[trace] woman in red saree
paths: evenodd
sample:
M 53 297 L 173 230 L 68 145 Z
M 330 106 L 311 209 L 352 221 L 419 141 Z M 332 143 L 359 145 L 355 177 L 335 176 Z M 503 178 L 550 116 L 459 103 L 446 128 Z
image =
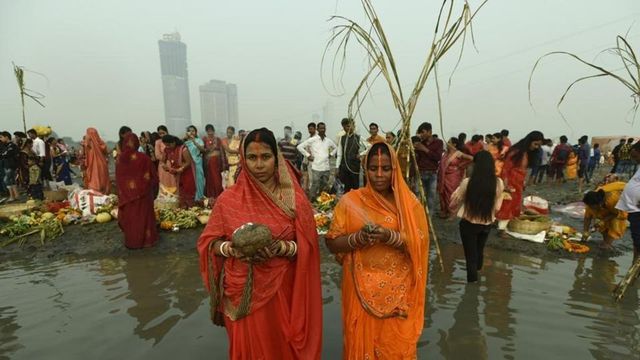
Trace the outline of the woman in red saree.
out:
M 165 135 L 162 140 L 165 146 L 164 164 L 162 164 L 164 170 L 175 177 L 180 201 L 180 206 L 184 208 L 193 207 L 196 190 L 195 177 L 195 172 L 192 166 L 192 159 L 189 151 L 177 137 L 170 135 Z
M 229 359 L 320 359 L 322 327 L 322 305 L 318 238 L 311 206 L 304 192 L 294 179 L 293 172 L 278 150 L 277 144 L 272 132 L 263 128 L 250 132 L 240 147 L 240 159 L 243 169 L 240 173 L 236 185 L 224 191 L 216 201 L 209 221 L 198 242 L 198 249 L 200 256 L 200 269 L 205 285 L 211 294 L 212 318 L 216 324 L 225 326 L 229 336 Z M 249 260 L 231 245 L 232 233 L 241 226 L 250 222 L 267 225 L 275 238 L 270 247 L 263 248 L 258 256 Z M 236 308 L 244 297 L 243 292 L 249 273 L 253 278 L 248 314 L 239 314 Z M 283 254 L 281 246 L 293 251 Z
M 97 191 L 103 194 L 109 194 L 110 190 L 110 181 L 108 167 L 108 149 L 106 145 L 99 135 L 95 128 L 88 128 L 85 135 L 83 147 L 85 159 L 85 172 L 84 176 L 85 180 L 84 186 L 89 189 Z
M 438 172 L 437 187 L 440 203 L 440 211 L 439 216 L 442 218 L 449 218 L 451 209 L 450 211 L 451 196 L 461 183 L 465 175 L 465 171 L 467 167 L 473 159 L 473 157 L 458 150 L 459 144 L 458 138 L 452 137 L 447 144 L 447 151 L 440 162 Z
M 491 137 L 491 141 L 488 145 L 487 150 L 492 156 L 494 160 L 495 164 L 496 176 L 500 176 L 503 169 L 505 156 L 509 149 L 503 142 L 501 133 L 496 133 Z
M 206 187 L 205 192 L 207 197 L 212 198 L 216 198 L 223 192 L 222 177 L 222 172 L 224 169 L 224 150 L 220 139 L 215 134 L 215 128 L 210 124 L 205 127 L 207 134 L 203 139 L 206 151 Z
M 417 359 L 417 343 L 424 325 L 425 296 L 428 271 L 428 251 L 429 245 L 428 228 L 425 210 L 406 184 L 394 151 L 387 143 L 377 143 L 369 150 L 365 160 L 368 181 L 366 187 L 351 191 L 343 196 L 334 211 L 334 218 L 326 238 L 327 246 L 343 266 L 342 287 L 342 300 L 344 343 L 343 358 L 356 360 L 367 359 Z
M 545 136 L 539 131 L 532 131 L 524 138 L 510 148 L 506 155 L 501 175 L 504 184 L 505 192 L 510 194 L 504 198 L 501 208 L 497 214 L 499 234 L 505 237 L 505 230 L 507 225 L 510 220 L 520 216 L 521 212 L 524 188 L 528 168 L 534 165 L 533 162 L 537 161 L 538 157 L 536 152 L 540 147 Z
M 120 154 L 116 163 L 116 182 L 118 189 L 118 223 L 125 236 L 125 246 L 130 249 L 136 249 L 153 246 L 158 239 L 154 209 L 154 190 L 158 181 L 153 162 L 147 155 L 137 151 L 140 145 L 137 135 L 128 132 L 123 139 L 120 149 Z

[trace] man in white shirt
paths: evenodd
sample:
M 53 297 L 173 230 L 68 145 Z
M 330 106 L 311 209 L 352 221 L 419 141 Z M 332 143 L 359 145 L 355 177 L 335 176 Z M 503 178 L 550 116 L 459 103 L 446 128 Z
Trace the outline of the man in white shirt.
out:
M 538 170 L 537 177 L 534 181 L 537 184 L 541 184 L 545 174 L 548 174 L 549 170 L 549 164 L 551 156 L 553 152 L 552 144 L 553 146 L 552 140 L 546 139 L 541 147 L 542 154 L 540 166 Z
M 32 149 L 36 156 L 40 158 L 41 163 L 44 163 L 44 159 L 46 156 L 46 146 L 44 141 L 37 136 L 37 132 L 33 129 L 30 129 L 27 133 L 29 137 L 33 142 Z
M 633 242 L 634 262 L 640 253 L 640 170 L 638 170 L 625 186 L 623 191 L 617 204 L 616 209 L 627 212 L 630 225 L 631 234 Z M 632 161 L 636 164 L 640 163 L 640 142 L 636 142 L 631 149 L 630 154 Z
M 310 196 L 312 200 L 316 198 L 320 192 L 326 190 L 330 175 L 331 166 L 330 165 L 330 157 L 336 156 L 337 147 L 334 141 L 326 137 L 326 126 L 323 122 L 317 123 L 317 134 L 301 143 L 297 147 L 298 151 L 309 161 L 311 169 L 311 182 Z

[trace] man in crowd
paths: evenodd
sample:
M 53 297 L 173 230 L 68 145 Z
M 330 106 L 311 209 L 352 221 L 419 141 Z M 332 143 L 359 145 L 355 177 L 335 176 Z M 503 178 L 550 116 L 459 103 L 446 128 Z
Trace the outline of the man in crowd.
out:
M 417 133 L 420 141 L 414 141 L 414 145 L 416 152 L 417 162 L 425 194 L 427 198 L 428 205 L 431 210 L 435 209 L 436 201 L 437 172 L 442 155 L 444 146 L 442 140 L 435 138 L 432 132 L 432 124 L 425 122 L 419 126 Z
M 614 164 L 611 170 L 611 173 L 615 173 L 619 170 L 620 158 L 620 151 L 622 147 L 622 146 L 626 144 L 626 139 L 620 139 L 620 140 L 619 144 L 614 147 L 612 151 L 612 155 L 614 160 Z
M 631 176 L 633 169 L 633 164 L 631 156 L 631 149 L 634 138 L 628 138 L 626 144 L 622 145 L 619 151 L 619 167 L 616 172 Z
M 307 158 L 303 156 L 302 165 L 303 178 L 302 179 L 303 188 L 308 194 L 312 181 L 312 175 L 311 170 L 309 166 L 309 162 Z M 309 137 L 308 135 L 308 139 L 309 139 L 315 136 L 317 131 L 317 126 L 315 122 L 310 122 L 307 126 Z
M 330 175 L 330 157 L 335 156 L 337 151 L 337 146 L 330 138 L 326 137 L 326 125 L 321 122 L 317 124 L 317 134 L 301 143 L 297 147 L 298 151 L 308 160 L 311 170 L 311 186 L 309 195 L 312 200 L 316 198 L 320 192 L 326 190 Z
M 37 134 L 36 129 L 31 129 L 26 133 L 33 142 L 32 150 L 37 158 L 37 164 L 41 170 L 41 177 L 43 173 L 43 168 L 46 162 L 46 147 L 45 143 Z M 47 181 L 43 178 L 43 187 L 48 187 Z
M 633 260 L 636 261 L 640 252 L 640 171 L 637 171 L 625 186 L 623 191 L 617 204 L 616 209 L 627 212 L 633 245 Z M 640 142 L 635 143 L 630 150 L 630 156 L 633 162 L 636 164 L 640 163 Z
M 557 184 L 561 184 L 564 179 L 564 170 L 566 166 L 567 161 L 572 150 L 571 146 L 567 143 L 568 139 L 564 134 L 560 138 L 560 144 L 557 145 L 553 151 L 550 164 L 551 168 L 550 178 L 556 181 Z
M 503 144 L 504 146 L 511 147 L 512 145 L 512 143 L 510 139 L 509 138 L 509 130 L 505 129 L 504 128 L 501 132 Z
M 295 166 L 297 161 L 298 152 L 293 142 L 292 135 L 292 128 L 289 126 L 284 126 L 284 136 L 278 143 L 279 148 L 285 160 L 289 161 L 293 165 Z
M 344 135 L 340 136 L 338 146 L 337 154 L 338 178 L 344 186 L 344 194 L 353 189 L 359 188 L 360 182 L 361 157 L 363 152 L 366 153 L 367 148 L 358 134 L 355 134 L 355 125 L 352 119 L 345 118 L 340 122 L 344 131 Z M 376 131 L 377 133 L 377 124 Z
M 12 141 L 12 137 L 10 133 L 6 131 L 0 132 L 0 164 L 3 168 L 4 176 L 3 183 L 7 190 L 9 197 L 7 202 L 12 202 L 18 199 L 19 196 L 16 181 L 16 173 L 18 166 L 18 162 L 19 150 L 17 145 Z
M 374 143 L 379 142 L 384 142 L 385 138 L 380 135 L 379 134 L 379 126 L 375 123 L 372 122 L 369 126 L 369 132 L 370 136 L 371 137 L 367 138 L 367 142 L 369 145 L 369 147 L 373 145 Z

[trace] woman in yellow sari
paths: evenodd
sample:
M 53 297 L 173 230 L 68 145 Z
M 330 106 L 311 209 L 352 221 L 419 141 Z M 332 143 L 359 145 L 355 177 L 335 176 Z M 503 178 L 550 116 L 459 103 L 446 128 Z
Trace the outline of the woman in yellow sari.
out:
M 626 231 L 627 225 L 627 213 L 615 208 L 619 200 L 626 183 L 624 182 L 612 182 L 599 187 L 596 191 L 590 191 L 584 197 L 583 201 L 586 205 L 584 221 L 584 229 L 583 236 L 585 241 L 588 237 L 591 224 L 593 220 L 597 221 L 595 226 L 598 231 L 602 233 L 603 241 L 601 248 L 610 249 L 613 241 L 622 237 Z
M 365 157 L 367 183 L 366 187 L 349 192 L 341 200 L 335 209 L 333 222 L 326 238 L 328 248 L 343 266 L 342 292 L 344 343 L 343 358 L 348 359 L 415 359 L 417 352 L 416 344 L 422 332 L 424 321 L 425 293 L 428 271 L 428 253 L 429 243 L 427 222 L 424 208 L 409 189 L 403 178 L 395 152 L 387 143 L 375 143 Z

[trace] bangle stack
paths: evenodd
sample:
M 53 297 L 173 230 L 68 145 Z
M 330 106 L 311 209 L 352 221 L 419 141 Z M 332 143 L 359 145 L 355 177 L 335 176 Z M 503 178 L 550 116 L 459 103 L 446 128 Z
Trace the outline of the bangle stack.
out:
M 348 245 L 351 249 L 355 249 L 356 247 L 355 241 L 356 233 L 352 233 L 347 237 L 347 241 Z
M 222 242 L 219 248 L 219 252 L 222 256 L 227 258 L 231 256 L 231 250 L 230 245 L 231 247 L 231 242 L 229 241 L 226 241 Z
M 402 246 L 403 243 L 399 232 L 391 230 L 389 230 L 390 234 L 389 238 L 386 243 L 391 246 L 394 247 L 398 247 Z
M 277 256 L 288 257 L 292 257 L 296 255 L 297 253 L 297 243 L 294 241 L 280 241 L 278 249 L 276 253 Z

